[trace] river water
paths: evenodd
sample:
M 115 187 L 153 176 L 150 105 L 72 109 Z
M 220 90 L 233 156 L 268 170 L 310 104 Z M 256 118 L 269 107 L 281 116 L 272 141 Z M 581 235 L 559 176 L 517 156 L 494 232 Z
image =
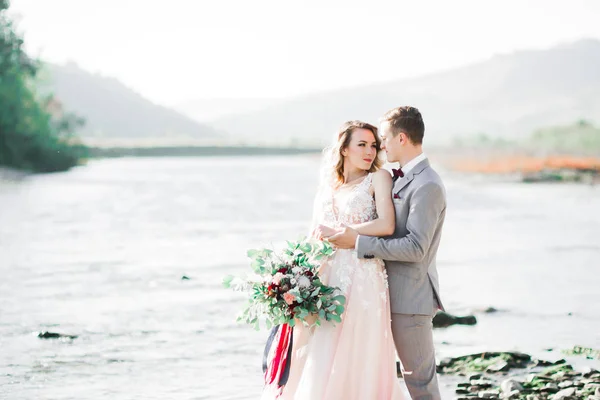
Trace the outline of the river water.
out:
M 255 399 L 260 394 L 260 356 L 267 332 L 257 332 L 234 322 L 244 297 L 220 287 L 224 274 L 239 274 L 247 268 L 246 249 L 280 244 L 285 239 L 294 239 L 308 230 L 319 165 L 318 156 L 295 156 L 174 158 L 131 158 L 96 160 L 65 173 L 27 176 L 0 182 L 0 399 Z M 488 350 L 517 350 L 543 356 L 546 348 L 565 349 L 578 345 L 600 349 L 600 186 L 543 184 L 527 185 L 507 179 L 459 175 L 440 169 L 448 191 L 448 213 L 438 259 L 442 296 L 448 311 L 457 314 L 475 313 L 479 323 L 473 327 L 456 326 L 434 332 L 438 358 Z M 46 330 L 79 336 L 75 340 L 38 340 L 37 332 Z M 478 311 L 490 305 L 501 311 L 489 314 Z

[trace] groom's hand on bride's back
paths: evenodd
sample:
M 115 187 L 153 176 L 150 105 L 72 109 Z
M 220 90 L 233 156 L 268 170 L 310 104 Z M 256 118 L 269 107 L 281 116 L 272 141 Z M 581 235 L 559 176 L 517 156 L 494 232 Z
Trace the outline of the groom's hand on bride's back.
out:
M 328 238 L 328 240 L 334 247 L 342 249 L 354 249 L 358 233 L 355 229 L 347 226 L 344 226 L 342 230 L 334 235 Z

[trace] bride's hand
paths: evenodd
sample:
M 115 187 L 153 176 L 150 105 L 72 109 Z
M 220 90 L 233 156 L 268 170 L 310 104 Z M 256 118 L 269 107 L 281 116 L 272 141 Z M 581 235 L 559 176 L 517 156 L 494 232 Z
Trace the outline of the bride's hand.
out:
M 329 227 L 325 225 L 319 224 L 315 229 L 315 237 L 321 240 L 329 238 L 329 237 L 334 235 L 339 232 L 336 229 Z
M 315 323 L 318 317 L 318 314 L 311 313 L 303 319 L 302 320 L 297 318 L 296 319 L 296 324 L 298 325 L 302 325 L 305 323 L 309 325 L 307 326 L 313 326 Z

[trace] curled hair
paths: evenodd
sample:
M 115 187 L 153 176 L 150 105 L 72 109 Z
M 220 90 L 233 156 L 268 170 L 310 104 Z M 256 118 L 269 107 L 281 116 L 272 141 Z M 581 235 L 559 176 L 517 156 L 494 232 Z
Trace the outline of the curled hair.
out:
M 377 154 L 368 172 L 374 172 L 380 169 L 383 163 L 379 156 L 381 148 L 381 140 L 379 136 L 377 127 L 362 121 L 354 120 L 345 122 L 340 128 L 335 138 L 334 144 L 324 150 L 324 162 L 322 171 L 323 173 L 322 178 L 326 184 L 332 187 L 340 187 L 344 182 L 344 157 L 342 153 L 350 144 L 353 132 L 357 129 L 364 129 L 369 130 L 373 133 L 376 144 Z

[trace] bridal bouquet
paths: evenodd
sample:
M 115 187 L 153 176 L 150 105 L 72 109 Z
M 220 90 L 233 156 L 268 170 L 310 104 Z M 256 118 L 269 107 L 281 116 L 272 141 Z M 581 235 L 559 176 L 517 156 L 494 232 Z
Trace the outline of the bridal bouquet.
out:
M 318 274 L 319 260 L 332 254 L 333 250 L 329 243 L 304 239 L 297 242 L 287 242 L 288 246 L 282 252 L 276 252 L 270 249 L 248 250 L 248 256 L 252 261 L 251 265 L 253 273 L 243 279 L 226 276 L 223 281 L 224 287 L 249 293 L 249 302 L 237 320 L 252 325 L 258 331 L 261 317 L 265 317 L 267 330 L 273 326 L 286 324 L 293 327 L 298 319 L 308 326 L 306 319 L 309 315 L 315 316 L 313 324 L 320 325 L 324 320 L 341 323 L 341 316 L 344 310 L 345 297 L 339 294 L 339 289 L 322 284 Z
M 304 239 L 298 242 L 288 242 L 287 248 L 279 253 L 269 249 L 251 250 L 247 253 L 251 260 L 252 274 L 244 279 L 225 276 L 223 283 L 225 287 L 249 293 L 249 301 L 238 320 L 254 326 L 257 331 L 260 327 L 260 318 L 265 317 L 267 329 L 273 326 L 264 351 L 263 366 L 265 386 L 272 389 L 275 399 L 281 395 L 289 376 L 292 357 L 293 341 L 293 330 L 297 320 L 308 326 L 321 325 L 323 320 L 341 323 L 341 318 L 346 300 L 345 296 L 338 294 L 340 289 L 324 285 L 318 275 L 319 260 L 332 254 L 334 250 L 329 243 Z M 309 315 L 315 320 L 311 325 L 306 319 Z

